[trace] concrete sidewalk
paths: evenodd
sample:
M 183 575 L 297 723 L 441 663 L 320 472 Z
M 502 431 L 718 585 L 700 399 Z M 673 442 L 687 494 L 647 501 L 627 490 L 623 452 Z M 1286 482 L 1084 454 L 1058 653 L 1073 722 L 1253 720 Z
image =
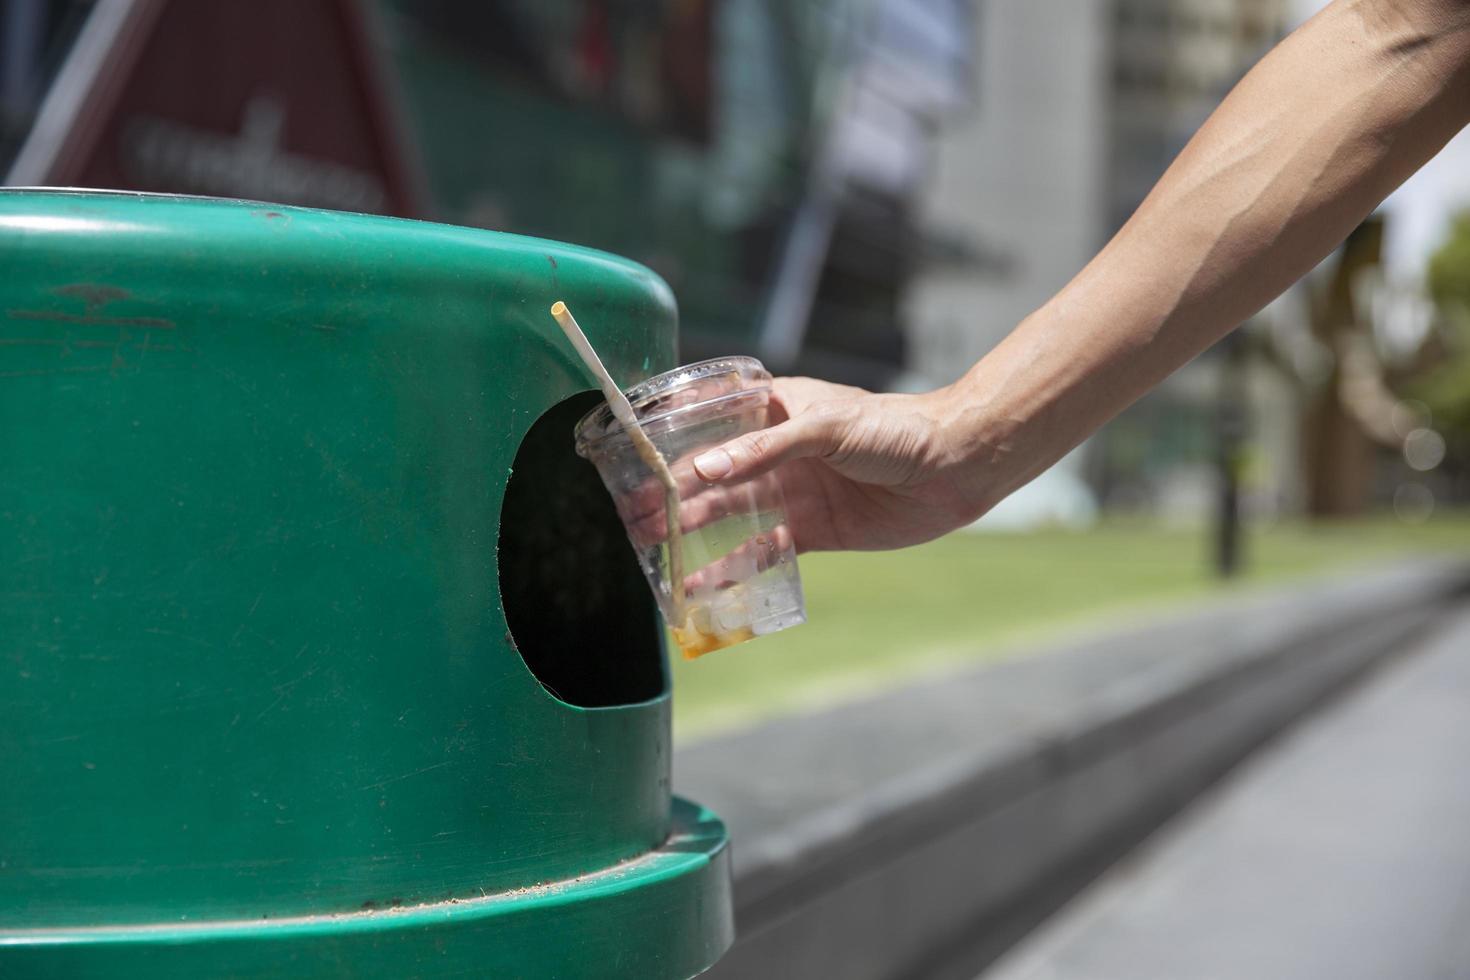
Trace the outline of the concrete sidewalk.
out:
M 1470 977 L 1470 608 L 1465 607 L 1364 686 L 1238 770 L 984 974 L 985 980 L 1181 980 L 1260 977 L 1287 980 Z
M 1030 656 L 938 677 L 879 696 L 678 748 L 674 760 L 675 789 L 711 804 L 732 830 L 737 944 L 708 975 L 711 980 L 841 977 L 845 980 L 971 978 L 1099 873 L 1266 740 L 1433 628 L 1464 592 L 1467 568 L 1462 562 L 1420 560 L 1228 597 L 1169 617 L 1087 635 Z

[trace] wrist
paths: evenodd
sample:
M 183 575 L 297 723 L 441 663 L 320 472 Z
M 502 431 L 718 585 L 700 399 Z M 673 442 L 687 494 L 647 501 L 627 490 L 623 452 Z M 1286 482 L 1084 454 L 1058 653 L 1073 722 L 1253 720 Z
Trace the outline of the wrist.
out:
M 996 399 L 973 377 L 974 371 L 964 377 L 925 396 L 929 401 L 929 414 L 935 423 L 934 456 L 931 464 L 934 477 L 945 484 L 956 505 L 958 523 L 969 523 L 986 513 L 1012 489 L 1008 475 L 1015 462 L 1019 427 L 1016 421 L 996 412 Z
M 976 519 L 1029 481 L 1070 447 L 1057 447 L 1059 433 L 1049 420 L 1056 418 L 1057 403 L 1068 389 L 1067 378 L 1050 369 L 1059 359 L 1046 356 L 1050 346 L 1045 311 L 1040 311 L 1021 323 L 1008 339 L 978 362 L 956 382 L 941 389 L 942 438 L 952 479 Z

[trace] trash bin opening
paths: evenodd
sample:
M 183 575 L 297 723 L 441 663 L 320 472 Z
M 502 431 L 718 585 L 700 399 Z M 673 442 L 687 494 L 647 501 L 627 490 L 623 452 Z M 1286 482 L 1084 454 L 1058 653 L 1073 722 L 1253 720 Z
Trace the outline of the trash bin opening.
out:
M 566 399 L 544 413 L 527 432 L 517 451 L 501 509 L 498 560 L 501 599 L 511 639 L 533 675 L 558 699 L 577 706 L 598 707 L 641 702 L 658 696 L 666 690 L 657 612 L 614 506 L 593 465 L 575 454 L 572 434 L 575 423 L 602 399 L 596 392 L 585 392 Z

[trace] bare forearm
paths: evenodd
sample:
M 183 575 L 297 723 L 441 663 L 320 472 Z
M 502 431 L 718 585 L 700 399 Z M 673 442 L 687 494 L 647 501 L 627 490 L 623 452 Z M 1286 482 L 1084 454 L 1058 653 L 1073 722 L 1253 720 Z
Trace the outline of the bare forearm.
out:
M 1262 307 L 1329 253 L 1380 201 L 1470 120 L 1470 1 L 1339 0 L 1278 46 L 1241 82 L 1186 148 L 1124 228 L 1080 274 L 950 390 L 957 452 L 986 476 L 974 484 L 977 506 L 984 508 L 1031 478 L 1166 376 Z

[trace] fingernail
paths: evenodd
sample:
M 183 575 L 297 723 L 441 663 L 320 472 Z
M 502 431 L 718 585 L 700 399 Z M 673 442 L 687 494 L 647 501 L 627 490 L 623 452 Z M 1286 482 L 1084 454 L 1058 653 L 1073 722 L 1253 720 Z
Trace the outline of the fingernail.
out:
M 694 461 L 694 467 L 699 476 L 706 481 L 716 481 L 728 475 L 733 467 L 733 462 L 729 454 L 724 449 L 717 449 L 705 453 L 697 457 Z

